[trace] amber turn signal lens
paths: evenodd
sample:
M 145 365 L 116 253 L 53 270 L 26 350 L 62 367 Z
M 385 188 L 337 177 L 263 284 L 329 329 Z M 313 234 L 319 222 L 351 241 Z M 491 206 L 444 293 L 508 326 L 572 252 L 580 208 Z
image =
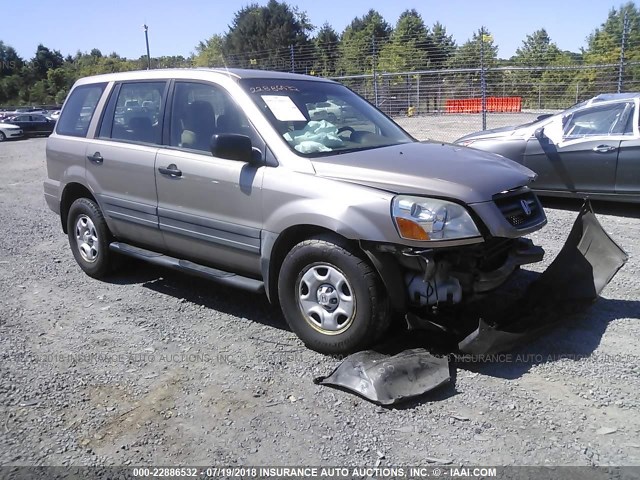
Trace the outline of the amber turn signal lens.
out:
M 400 233 L 403 238 L 417 240 L 430 240 L 429 235 L 416 223 L 410 220 L 403 218 L 396 218 L 397 225 Z

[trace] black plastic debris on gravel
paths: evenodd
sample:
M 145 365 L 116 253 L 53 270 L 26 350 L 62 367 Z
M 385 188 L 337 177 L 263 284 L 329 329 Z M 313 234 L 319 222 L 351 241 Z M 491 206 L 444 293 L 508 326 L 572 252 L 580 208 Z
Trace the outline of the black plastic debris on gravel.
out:
M 543 334 L 594 302 L 603 289 L 627 261 L 628 256 L 601 226 L 594 214 L 590 202 L 586 201 L 581 209 L 563 248 L 544 273 L 529 275 L 528 284 L 519 293 L 507 288 L 486 297 L 484 302 L 475 303 L 450 315 L 445 314 L 437 318 L 439 323 L 411 315 L 406 316 L 408 329 L 372 350 L 358 352 L 347 357 L 329 375 L 316 378 L 315 383 L 332 386 L 355 393 L 376 404 L 389 406 L 419 397 L 450 382 L 450 368 L 447 354 L 458 352 L 477 355 L 505 352 Z M 469 331 L 470 323 L 478 326 Z M 429 344 L 431 351 L 424 349 Z

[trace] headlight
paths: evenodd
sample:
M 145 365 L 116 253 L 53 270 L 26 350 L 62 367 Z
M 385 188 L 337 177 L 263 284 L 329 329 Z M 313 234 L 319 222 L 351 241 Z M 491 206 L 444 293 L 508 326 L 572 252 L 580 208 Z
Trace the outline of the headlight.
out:
M 443 200 L 410 196 L 396 196 L 392 203 L 392 213 L 398 232 L 403 239 L 423 241 L 456 239 L 476 237 L 481 235 L 471 217 L 465 208 L 457 204 Z

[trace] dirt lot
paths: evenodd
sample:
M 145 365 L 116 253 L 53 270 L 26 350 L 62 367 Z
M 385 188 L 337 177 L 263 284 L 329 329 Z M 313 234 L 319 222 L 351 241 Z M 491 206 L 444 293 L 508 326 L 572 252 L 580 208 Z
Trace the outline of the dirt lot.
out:
M 640 465 L 640 225 L 636 208 L 597 204 L 596 210 L 604 227 L 630 255 L 630 259 L 592 307 L 542 339 L 518 349 L 502 361 L 457 363 L 451 384 L 401 408 L 383 409 L 345 392 L 313 384 L 313 377 L 332 371 L 338 360 L 307 350 L 288 329 L 280 313 L 263 298 L 134 262 L 108 281 L 96 281 L 83 274 L 73 259 L 57 217 L 47 209 L 42 196 L 45 138 L 0 144 L 0 226 L 0 464 L 22 465 L 190 465 L 420 465 L 432 459 L 467 465 Z M 531 237 L 548 251 L 546 265 L 560 248 L 576 214 L 577 203 L 548 204 L 549 226 Z

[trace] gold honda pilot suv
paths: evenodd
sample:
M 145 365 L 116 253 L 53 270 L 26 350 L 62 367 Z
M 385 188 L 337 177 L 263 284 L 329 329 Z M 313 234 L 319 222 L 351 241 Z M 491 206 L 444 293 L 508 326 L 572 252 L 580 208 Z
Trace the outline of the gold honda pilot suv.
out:
M 424 317 L 437 315 L 438 307 L 462 303 L 502 285 L 520 265 L 542 260 L 543 250 L 522 237 L 541 228 L 547 223 L 544 211 L 528 185 L 536 177 L 530 170 L 500 156 L 450 144 L 419 142 L 368 102 L 337 82 L 307 76 L 254 70 L 177 69 L 128 72 L 88 77 L 75 82 L 46 148 L 48 178 L 43 182 L 47 205 L 59 215 L 76 261 L 87 274 L 98 279 L 110 273 L 115 255 L 128 256 L 254 292 L 264 292 L 272 302 L 278 302 L 290 327 L 308 347 L 324 353 L 346 353 L 372 345 L 387 329 L 392 319 L 409 312 Z M 326 104 L 340 106 L 321 118 L 316 113 Z

